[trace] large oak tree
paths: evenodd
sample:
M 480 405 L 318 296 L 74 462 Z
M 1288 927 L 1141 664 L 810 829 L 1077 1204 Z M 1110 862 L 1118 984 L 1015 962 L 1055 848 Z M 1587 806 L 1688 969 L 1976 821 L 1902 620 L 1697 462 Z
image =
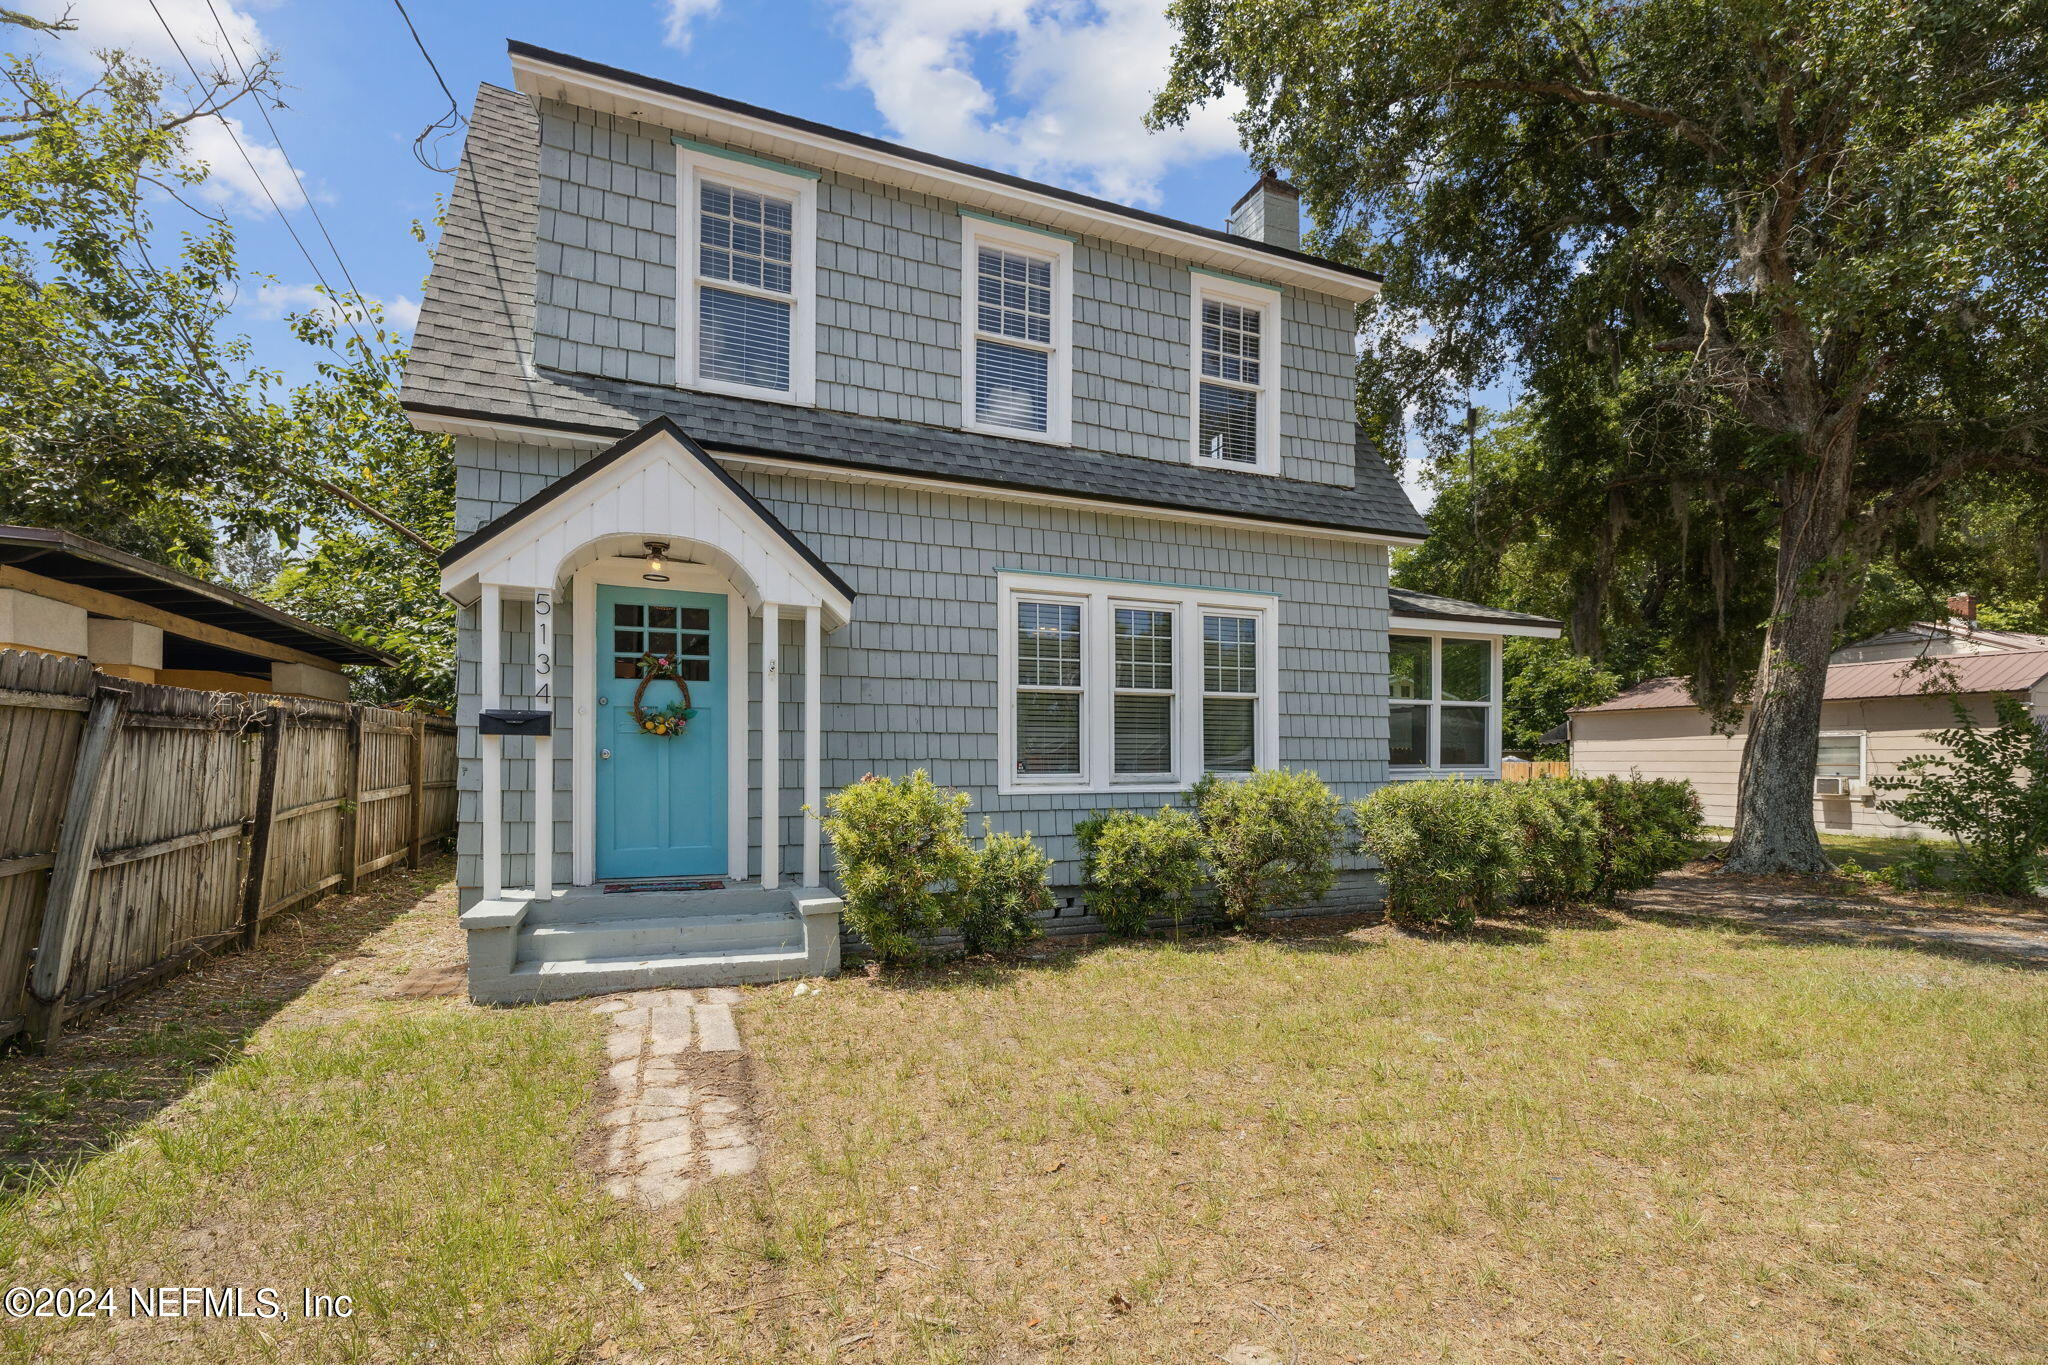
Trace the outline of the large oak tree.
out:
M 1731 868 L 1807 872 L 1825 867 L 1809 813 L 1827 655 L 1886 541 L 1964 478 L 1990 470 L 2038 481 L 2048 464 L 2038 442 L 2048 403 L 2048 11 L 2036 0 L 1468 0 L 1178 0 L 1169 7 L 1181 39 L 1154 118 L 1171 123 L 1234 86 L 1248 98 L 1240 129 L 1258 161 L 1289 169 L 1320 229 L 1318 246 L 1386 273 L 1385 299 L 1370 315 L 1367 407 L 1438 427 L 1452 396 L 1559 342 L 1561 321 L 1653 388 L 1659 404 L 1715 448 L 1723 486 L 1759 492 L 1769 504 L 1768 611 L 1761 660 L 1745 692 L 1752 711 Z M 1643 479 L 1695 479 L 1700 471 L 1682 460 L 1643 468 Z

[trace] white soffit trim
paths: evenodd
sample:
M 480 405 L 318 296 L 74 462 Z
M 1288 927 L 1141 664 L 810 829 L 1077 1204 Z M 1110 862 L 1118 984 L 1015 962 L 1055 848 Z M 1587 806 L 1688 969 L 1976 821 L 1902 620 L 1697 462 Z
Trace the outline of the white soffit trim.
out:
M 406 409 L 406 414 L 412 426 L 419 431 L 547 448 L 576 449 L 604 449 L 616 444 L 622 437 L 563 431 L 555 428 L 520 424 L 516 421 L 498 422 Z
M 864 148 L 599 75 L 568 69 L 528 55 L 516 54 L 510 58 L 517 90 L 531 97 L 549 99 L 665 127 L 673 133 L 727 143 L 756 155 L 901 187 L 943 199 L 956 206 L 1027 219 L 1032 223 L 1170 255 L 1186 263 L 1204 265 L 1357 302 L 1374 299 L 1381 288 L 1376 282 L 1160 226 L 934 166 L 913 159 Z
M 1445 636 L 1468 636 L 1478 638 L 1513 636 L 1551 639 L 1561 637 L 1561 627 L 1459 620 L 1444 618 L 1392 615 L 1389 619 L 1389 629 Z

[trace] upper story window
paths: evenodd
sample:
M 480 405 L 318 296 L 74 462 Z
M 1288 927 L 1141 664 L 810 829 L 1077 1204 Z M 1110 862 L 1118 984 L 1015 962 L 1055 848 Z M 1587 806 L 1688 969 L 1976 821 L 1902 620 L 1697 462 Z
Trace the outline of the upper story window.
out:
M 1072 242 L 1057 235 L 963 215 L 963 398 L 967 428 L 988 433 L 1065 443 L 1071 428 L 1071 304 Z
M 1270 473 L 1279 471 L 1277 399 L 1280 377 L 1280 291 L 1242 281 L 1227 280 L 1195 270 L 1192 275 L 1193 460 L 1197 464 Z
M 685 387 L 804 403 L 813 402 L 815 366 L 815 179 L 793 169 L 786 172 L 678 145 L 679 231 L 679 382 Z
M 1390 636 L 1389 762 L 1394 769 L 1492 769 L 1497 763 L 1499 738 L 1497 642 L 1491 639 L 1396 633 Z
M 1144 584 L 1121 584 L 1017 573 L 1000 576 L 1001 792 L 1165 791 L 1182 789 L 1204 772 L 1242 773 L 1273 764 L 1277 740 L 1277 660 L 1274 629 L 1278 600 L 1263 595 Z

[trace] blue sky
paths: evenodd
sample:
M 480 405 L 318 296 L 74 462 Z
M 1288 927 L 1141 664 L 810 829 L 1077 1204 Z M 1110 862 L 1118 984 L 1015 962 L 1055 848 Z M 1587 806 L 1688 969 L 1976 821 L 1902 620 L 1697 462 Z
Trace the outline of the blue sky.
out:
M 1253 177 L 1225 108 L 1207 110 L 1188 128 L 1154 136 L 1138 122 L 1165 73 L 1171 33 L 1157 0 L 588 0 L 405 0 L 427 48 L 465 112 L 480 80 L 510 84 L 504 41 L 512 37 L 1215 226 Z M 95 46 L 123 46 L 176 73 L 184 70 L 165 25 L 203 69 L 234 54 L 274 53 L 289 107 L 272 113 L 274 131 L 244 105 L 234 130 L 254 169 L 218 124 L 194 125 L 193 153 L 212 168 L 215 203 L 235 224 L 245 266 L 276 281 L 238 308 L 263 364 L 301 380 L 318 359 L 285 331 L 282 314 L 307 305 L 318 278 L 265 198 L 274 196 L 327 280 L 340 287 L 344 276 L 311 213 L 316 208 L 356 283 L 404 326 L 416 312 L 428 255 L 407 229 L 431 216 L 453 178 L 420 165 L 411 144 L 449 105 L 390 0 L 72 0 L 79 32 L 40 44 L 59 62 L 79 61 Z M 63 11 L 62 0 L 13 0 L 33 14 Z M 436 147 L 440 164 L 453 166 L 460 135 Z M 180 211 L 165 205 L 163 222 L 175 226 Z

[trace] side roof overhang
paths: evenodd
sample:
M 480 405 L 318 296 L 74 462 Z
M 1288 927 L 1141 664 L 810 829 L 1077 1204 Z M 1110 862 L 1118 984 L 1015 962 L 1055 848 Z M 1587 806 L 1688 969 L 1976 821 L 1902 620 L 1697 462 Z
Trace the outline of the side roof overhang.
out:
M 298 651 L 341 666 L 391 666 L 398 662 L 394 657 L 326 627 L 295 617 L 244 593 L 181 572 L 69 532 L 36 527 L 0 525 L 0 566 L 124 599 L 170 615 Z
M 459 602 L 474 602 L 482 583 L 531 588 L 550 588 L 606 541 L 659 539 L 707 551 L 757 607 L 761 601 L 822 607 L 832 629 L 848 621 L 856 593 L 844 578 L 714 459 L 671 418 L 657 418 L 455 544 L 440 557 L 442 592 Z
M 1389 588 L 1390 628 L 1434 631 L 1463 630 L 1476 634 L 1512 635 L 1539 638 L 1559 638 L 1563 622 L 1537 615 L 1493 607 L 1411 589 Z

